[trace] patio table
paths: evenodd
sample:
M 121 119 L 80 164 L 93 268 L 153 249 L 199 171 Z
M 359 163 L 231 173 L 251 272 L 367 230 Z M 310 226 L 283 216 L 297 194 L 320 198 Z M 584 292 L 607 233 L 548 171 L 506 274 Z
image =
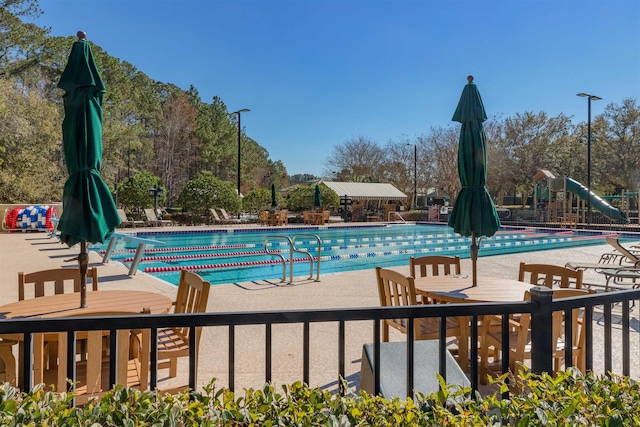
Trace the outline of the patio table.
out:
M 78 293 L 61 294 L 23 300 L 0 306 L 0 319 L 35 318 L 56 318 L 80 316 L 103 315 L 110 312 L 121 314 L 125 313 L 138 314 L 145 308 L 149 308 L 151 314 L 159 314 L 168 313 L 172 305 L 171 299 L 164 295 L 151 292 L 128 290 L 110 290 L 106 291 L 89 291 L 86 296 L 87 308 L 80 307 L 80 297 Z M 45 341 L 57 341 L 58 333 L 33 335 L 34 367 L 34 384 L 43 382 L 44 370 L 44 358 L 43 345 Z M 22 341 L 22 334 L 4 334 L 2 338 L 8 340 Z
M 416 278 L 414 282 L 417 294 L 425 298 L 430 298 L 441 302 L 458 303 L 523 301 L 525 292 L 536 286 L 522 281 L 484 276 L 477 277 L 477 286 L 472 286 L 472 278 L 467 276 L 446 275 Z M 469 322 L 459 318 L 461 333 L 458 341 L 459 351 L 459 364 L 464 370 L 468 370 L 468 358 L 461 355 L 468 355 L 470 331 Z
M 450 275 L 448 276 L 430 276 L 419 278 L 415 278 L 416 293 L 422 296 L 453 302 L 499 302 L 522 301 L 526 291 L 530 290 L 534 285 L 516 280 L 483 276 L 477 277 L 477 287 L 472 287 L 472 277 Z

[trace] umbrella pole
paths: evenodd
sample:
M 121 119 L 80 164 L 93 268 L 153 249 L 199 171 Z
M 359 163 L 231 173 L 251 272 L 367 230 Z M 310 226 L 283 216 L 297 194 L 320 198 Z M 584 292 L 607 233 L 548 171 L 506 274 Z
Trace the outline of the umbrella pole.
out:
M 479 249 L 479 245 L 476 242 L 476 238 L 475 233 L 472 233 L 472 243 L 470 249 L 471 258 L 472 264 L 472 284 L 474 287 L 477 286 L 477 261 Z
M 86 274 L 88 266 L 88 256 L 86 246 L 86 241 L 82 240 L 81 245 L 80 253 L 78 256 L 78 262 L 80 274 L 80 308 L 87 308 L 86 299 Z

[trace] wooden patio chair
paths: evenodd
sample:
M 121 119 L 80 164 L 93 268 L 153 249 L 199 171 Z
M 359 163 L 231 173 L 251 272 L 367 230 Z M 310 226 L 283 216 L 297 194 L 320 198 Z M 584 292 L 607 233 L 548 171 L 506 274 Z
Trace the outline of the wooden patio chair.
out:
M 269 225 L 269 211 L 260 211 L 259 214 L 260 225 L 264 225 L 265 226 Z
M 486 384 L 487 375 L 500 375 L 502 363 L 501 359 L 502 339 L 501 326 L 502 316 L 484 316 L 479 334 L 481 338 L 481 347 L 480 380 L 481 384 Z M 529 313 L 523 313 L 517 316 L 512 316 L 508 319 L 509 325 L 509 368 L 514 374 L 519 370 L 518 366 L 531 358 L 530 320 L 531 316 Z M 583 310 L 575 308 L 572 312 L 572 364 L 585 373 L 585 354 L 584 350 L 586 339 Z M 555 311 L 552 318 L 552 338 L 554 365 L 555 370 L 560 369 L 564 357 L 566 344 L 564 338 L 564 311 Z M 579 289 L 553 289 L 553 299 L 587 295 L 590 291 Z M 527 290 L 524 296 L 525 301 L 531 300 L 530 294 Z M 491 356 L 493 361 L 488 361 Z
M 376 267 L 376 275 L 381 306 L 406 306 L 418 304 L 414 282 L 414 278 L 411 276 L 406 277 L 398 272 L 380 267 Z M 414 333 L 415 340 L 434 339 L 439 339 L 440 323 L 439 318 L 425 318 L 415 322 Z M 389 326 L 396 328 L 403 333 L 407 333 L 405 319 L 385 319 L 382 323 L 382 341 L 386 342 L 389 341 Z M 457 319 L 448 317 L 445 325 L 447 337 L 453 336 L 457 337 L 461 335 L 460 329 L 460 325 Z
M 18 300 L 23 301 L 25 298 L 27 287 L 32 287 L 34 292 L 27 292 L 31 297 L 41 297 L 46 295 L 59 294 L 74 292 L 80 292 L 80 272 L 79 268 L 61 268 L 28 273 L 18 272 Z M 90 284 L 92 290 L 98 291 L 98 272 L 96 266 L 87 269 L 87 288 Z
M 410 270 L 413 277 L 439 276 L 442 272 L 442 275 L 461 274 L 460 256 L 450 256 L 432 255 L 434 256 L 410 257 Z M 433 302 L 423 296 L 422 303 L 429 303 Z
M 163 328 L 158 330 L 158 369 L 162 369 L 169 368 L 169 377 L 175 377 L 177 374 L 177 359 L 180 357 L 189 357 L 189 348 L 192 342 L 188 327 L 181 328 Z M 206 311 L 210 287 L 210 283 L 204 280 L 198 275 L 183 269 L 181 272 L 173 313 L 179 314 L 184 313 L 197 313 Z M 199 326 L 196 330 L 196 353 L 197 355 L 202 330 Z
M 461 274 L 460 256 L 448 256 L 432 255 L 434 256 L 410 257 L 410 270 L 415 278 L 416 277 L 437 276 L 441 274 L 446 275 L 456 274 L 457 275 Z
M 114 356 L 118 359 L 115 383 L 123 386 L 146 390 L 148 386 L 150 355 L 150 330 L 117 330 L 117 349 L 105 352 L 103 345 L 104 338 L 109 338 L 109 330 L 98 330 L 82 332 L 86 339 L 86 354 L 76 364 L 76 404 L 85 404 L 88 400 L 102 396 L 112 388 L 113 384 L 109 384 L 109 359 Z M 66 390 L 67 384 L 67 333 L 58 333 L 58 341 L 60 345 L 60 351 L 58 357 L 58 364 L 44 371 L 44 384 L 55 384 L 58 391 Z M 92 316 L 132 315 L 128 312 L 106 312 L 104 313 L 93 313 Z M 149 309 L 143 309 L 140 313 L 149 313 Z
M 572 357 L 571 366 L 574 366 L 584 373 L 586 372 L 586 358 L 585 356 L 586 334 L 584 309 L 580 308 L 572 309 Z M 556 371 L 562 368 L 566 369 L 568 367 L 565 356 L 566 340 L 564 339 L 565 315 L 561 310 L 553 313 L 553 326 L 552 342 L 556 344 L 553 351 L 554 363 L 554 368 Z M 553 296 L 554 299 L 582 296 L 594 293 L 592 290 L 578 289 L 555 289 Z
M 74 292 L 79 293 L 81 289 L 81 281 L 79 268 L 59 268 L 28 273 L 18 272 L 18 300 L 21 301 L 28 297 L 38 298 L 49 295 L 54 295 Z M 87 269 L 86 282 L 87 288 L 97 292 L 98 288 L 98 270 L 95 266 Z M 55 341 L 45 343 L 45 362 L 48 363 L 56 358 L 58 353 L 58 343 Z M 79 351 L 82 355 L 84 348 L 84 340 L 78 339 Z
M 303 223 L 306 225 L 312 225 L 313 221 L 312 216 L 310 211 L 303 211 Z
M 280 213 L 279 221 L 279 225 L 283 225 L 284 226 L 288 225 L 288 210 L 281 210 Z
M 537 285 L 543 285 L 549 288 L 557 287 L 564 288 L 570 288 L 581 289 L 583 284 L 583 271 L 555 265 L 547 264 L 529 264 L 522 262 L 520 263 L 518 281 L 526 282 Z M 528 274 L 528 281 L 526 278 Z
M 322 212 L 322 224 L 326 224 L 328 225 L 330 221 L 330 211 L 327 210 Z
M 15 357 L 12 350 L 14 345 L 18 344 L 18 342 L 13 340 L 8 340 L 2 339 L 0 342 L 0 382 L 9 382 L 13 387 L 17 386 L 17 366 Z

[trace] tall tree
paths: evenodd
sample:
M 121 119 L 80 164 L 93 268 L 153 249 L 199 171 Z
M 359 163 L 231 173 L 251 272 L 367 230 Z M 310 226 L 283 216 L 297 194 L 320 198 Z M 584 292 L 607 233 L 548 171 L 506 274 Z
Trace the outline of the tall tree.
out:
M 39 17 L 42 13 L 37 0 L 0 0 L 0 76 L 16 76 L 33 67 L 37 66 L 40 62 L 40 54 L 45 46 L 46 36 L 50 30 L 41 28 L 31 23 L 24 23 L 24 19 L 34 19 Z
M 201 169 L 210 171 L 216 176 L 222 179 L 231 181 L 236 179 L 236 169 L 233 165 L 237 165 L 237 125 L 231 121 L 226 106 L 219 97 L 214 97 L 211 104 L 201 102 L 197 104 L 198 113 L 196 134 L 202 144 Z
M 342 177 L 341 179 L 356 182 L 378 182 L 383 178 L 385 155 L 384 150 L 376 143 L 363 135 L 346 140 L 343 144 L 336 146 L 325 163 L 326 175 L 331 176 L 340 173 Z
M 60 138 L 61 117 L 54 104 L 45 99 L 36 91 L 24 91 L 24 87 L 12 79 L 0 79 L 0 203 L 47 203 L 60 200 L 65 176 L 60 158 L 59 142 Z
M 542 112 L 536 114 L 532 112 L 516 113 L 513 117 L 506 118 L 501 129 L 501 134 L 495 135 L 493 141 L 495 150 L 502 156 L 508 159 L 507 166 L 511 172 L 510 181 L 517 191 L 528 194 L 533 190 L 533 177 L 539 169 L 554 169 L 554 166 L 559 165 L 553 149 L 557 146 L 560 139 L 570 134 L 571 126 L 569 118 L 563 114 L 553 117 L 548 117 L 546 113 Z M 553 173 L 561 173 L 560 170 Z M 523 202 L 527 199 L 523 196 Z
M 460 190 L 460 183 L 458 175 L 457 160 L 457 154 L 459 130 L 451 126 L 449 127 L 431 127 L 430 133 L 418 137 L 418 141 L 421 148 L 425 153 L 423 166 L 430 166 L 431 171 L 424 173 L 432 177 L 432 182 L 439 196 L 448 195 L 452 204 Z
M 178 196 L 189 180 L 191 169 L 194 163 L 197 152 L 197 139 L 193 137 L 196 125 L 195 119 L 197 111 L 189 101 L 186 94 L 182 93 L 168 99 L 165 103 L 161 114 L 155 124 L 153 139 L 157 160 L 156 170 L 169 192 L 167 196 L 167 202 L 171 204 L 177 201 Z
M 636 191 L 640 190 L 640 109 L 635 98 L 627 98 L 619 105 L 612 103 L 607 106 L 603 114 L 599 115 L 596 119 L 592 137 L 592 151 L 593 174 L 597 183 L 597 187 L 609 193 L 620 194 L 621 190 Z M 582 127 L 583 134 L 587 134 L 583 126 Z
M 389 182 L 409 196 L 409 201 L 413 200 L 414 196 L 414 144 L 418 142 L 410 141 L 405 135 L 396 141 L 390 140 L 384 147 L 384 151 L 386 155 L 384 176 L 384 180 Z

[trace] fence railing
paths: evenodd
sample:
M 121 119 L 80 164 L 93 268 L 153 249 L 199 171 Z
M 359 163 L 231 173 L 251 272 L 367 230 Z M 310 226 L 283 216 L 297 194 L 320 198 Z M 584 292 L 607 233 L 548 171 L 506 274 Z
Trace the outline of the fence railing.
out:
M 345 326 L 348 322 L 371 321 L 373 328 L 373 359 L 375 392 L 380 390 L 380 370 L 386 368 L 377 362 L 380 353 L 381 323 L 384 319 L 407 319 L 407 372 L 412 373 L 415 361 L 413 353 L 413 328 L 417 327 L 417 319 L 431 317 L 440 319 L 440 325 L 446 325 L 447 317 L 470 317 L 470 343 L 478 343 L 479 318 L 486 315 L 498 315 L 507 316 L 520 313 L 531 313 L 531 367 L 534 372 L 552 372 L 552 356 L 553 348 L 551 328 L 553 312 L 564 311 L 569 325 L 573 309 L 583 308 L 586 328 L 586 370 L 592 370 L 594 364 L 593 307 L 602 307 L 604 323 L 604 371 L 612 371 L 612 312 L 614 305 L 621 305 L 622 350 L 620 355 L 623 375 L 629 375 L 631 365 L 630 324 L 630 303 L 640 299 L 640 290 L 619 291 L 552 300 L 552 290 L 541 287 L 532 288 L 530 301 L 504 303 L 436 304 L 393 308 L 387 307 L 256 312 L 113 316 L 109 317 L 85 317 L 50 319 L 0 319 L 0 334 L 23 334 L 22 382 L 24 392 L 33 388 L 33 335 L 39 333 L 68 332 L 67 347 L 68 354 L 75 354 L 76 341 L 74 331 L 109 330 L 112 348 L 116 348 L 117 330 L 132 329 L 148 329 L 151 333 L 151 353 L 150 388 L 155 389 L 157 385 L 157 338 L 158 329 L 168 327 L 190 327 L 190 337 L 196 337 L 196 327 L 228 327 L 228 386 L 232 391 L 235 386 L 235 327 L 247 325 L 264 325 L 266 346 L 264 379 L 268 382 L 272 380 L 273 353 L 272 327 L 279 324 L 302 324 L 303 365 L 300 379 L 308 384 L 310 368 L 310 325 L 325 322 L 338 322 L 337 338 L 338 346 L 336 380 L 345 377 Z M 470 371 L 471 387 L 478 390 L 478 345 L 470 345 L 470 352 Z M 189 388 L 196 389 L 196 345 L 191 345 L 189 357 Z M 439 361 L 445 361 L 446 350 L 445 329 L 440 327 Z M 110 385 L 117 371 L 117 358 L 113 356 L 110 360 Z M 407 396 L 413 394 L 413 376 L 407 375 Z M 571 346 L 566 347 L 565 362 L 568 367 L 572 364 Z M 75 358 L 67 357 L 67 372 L 74 373 Z M 446 367 L 441 362 L 437 369 L 446 380 Z M 503 340 L 502 354 L 509 354 L 507 341 Z M 508 372 L 509 363 L 503 358 L 502 372 Z M 566 327 L 565 334 L 572 335 L 571 327 Z M 634 348 L 634 354 L 640 354 L 640 348 Z

